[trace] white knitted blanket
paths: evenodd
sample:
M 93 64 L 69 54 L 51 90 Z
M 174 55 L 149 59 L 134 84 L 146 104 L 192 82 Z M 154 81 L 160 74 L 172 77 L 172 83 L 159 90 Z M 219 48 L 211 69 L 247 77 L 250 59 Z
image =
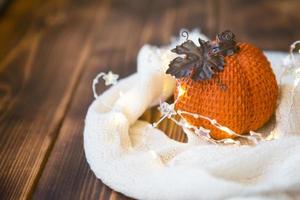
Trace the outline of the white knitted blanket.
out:
M 84 133 L 84 145 L 87 161 L 97 177 L 110 187 L 128 196 L 140 199 L 293 199 L 300 198 L 300 87 L 294 84 L 296 76 L 291 74 L 284 76 L 281 86 L 281 99 L 277 110 L 275 128 L 272 128 L 272 133 L 277 139 L 270 141 L 263 141 L 255 146 L 223 146 L 204 143 L 200 144 L 197 137 L 188 136 L 188 143 L 181 143 L 168 138 L 165 133 L 153 127 L 147 122 L 138 120 L 145 110 L 172 95 L 174 87 L 174 80 L 169 75 L 165 75 L 164 71 L 170 60 L 176 56 L 169 52 L 170 48 L 183 41 L 174 39 L 170 46 L 159 48 L 147 45 L 142 48 L 138 56 L 138 68 L 136 73 L 120 81 L 102 94 L 90 105 L 86 118 Z M 265 52 L 269 60 L 270 60 L 278 81 L 283 71 L 283 59 L 288 54 L 276 52 Z M 189 35 L 190 39 L 195 40 L 199 37 L 204 38 L 199 32 L 195 31 Z

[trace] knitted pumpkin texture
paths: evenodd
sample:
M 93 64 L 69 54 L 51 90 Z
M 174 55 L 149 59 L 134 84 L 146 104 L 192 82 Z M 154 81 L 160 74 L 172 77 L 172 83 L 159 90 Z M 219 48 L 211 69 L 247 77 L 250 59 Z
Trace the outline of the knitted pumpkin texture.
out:
M 256 130 L 264 125 L 270 118 L 275 111 L 278 94 L 278 88 L 274 73 L 268 61 L 261 50 L 248 43 L 236 43 L 234 34 L 228 30 L 217 35 L 216 40 L 205 42 L 199 39 L 200 46 L 196 46 L 192 41 L 188 40 L 171 51 L 180 54 L 185 54 L 185 58 L 181 56 L 174 59 L 170 64 L 167 73 L 175 76 L 177 80 L 177 88 L 182 88 L 185 92 L 181 96 L 176 89 L 174 95 L 176 100 L 175 109 L 181 110 L 202 115 L 214 119 L 220 124 L 229 128 L 238 134 L 245 134 L 252 130 Z M 205 128 L 211 130 L 210 135 L 215 139 L 222 139 L 235 137 L 217 128 L 207 120 L 183 114 L 188 123 L 195 126 Z

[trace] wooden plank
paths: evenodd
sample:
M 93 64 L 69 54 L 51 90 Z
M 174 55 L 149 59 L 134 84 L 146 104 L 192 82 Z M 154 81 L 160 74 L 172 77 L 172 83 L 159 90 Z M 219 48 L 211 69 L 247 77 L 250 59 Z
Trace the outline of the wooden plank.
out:
M 171 36 L 177 34 L 181 27 L 187 26 L 192 27 L 202 26 L 204 31 L 212 28 L 205 22 L 215 20 L 207 20 L 211 17 L 206 8 L 210 5 L 208 0 L 194 1 L 187 3 L 184 1 L 169 1 L 132 1 L 128 2 L 120 1 L 112 1 L 108 9 L 107 13 L 109 13 L 102 26 L 98 26 L 93 37 L 93 46 L 90 54 L 84 66 L 85 71 L 65 119 L 61 130 L 42 175 L 33 195 L 33 199 L 127 199 L 127 197 L 113 191 L 103 184 L 96 178 L 86 162 L 83 149 L 83 132 L 84 120 L 88 106 L 93 100 L 91 89 L 91 82 L 97 73 L 111 69 L 114 72 L 120 74 L 122 78 L 133 73 L 136 69 L 136 56 L 139 49 L 146 42 L 158 44 L 167 44 Z M 175 139 L 183 140 L 183 135 L 178 132 L 174 132 L 175 126 L 166 122 L 159 126 Z M 158 117 L 158 113 L 154 107 L 145 113 L 143 118 L 154 122 Z M 100 85 L 99 92 L 106 90 Z
M 55 140 L 62 121 L 64 117 L 78 80 L 80 78 L 84 63 L 89 51 L 90 44 L 89 35 L 94 26 L 96 14 L 96 10 L 91 6 L 86 7 L 73 0 L 71 5 L 63 4 L 55 9 L 61 13 L 66 14 L 64 19 L 56 15 L 52 16 L 52 23 L 39 23 L 47 20 L 52 14 L 52 9 L 48 10 L 44 8 L 44 17 L 35 22 L 33 27 L 7 55 L 1 62 L 0 67 L 0 164 L 0 199 L 26 199 L 30 194 L 40 175 L 40 171 L 43 167 Z M 97 17 L 97 23 L 101 22 L 103 16 Z M 88 11 L 88 14 L 81 11 L 83 10 Z
M 10 2 L 0 16 L 0 60 L 3 60 L 5 58 L 7 53 L 11 51 L 24 37 L 28 30 L 33 28 L 38 29 L 43 27 L 43 25 L 47 24 L 49 20 L 46 19 L 56 16 L 58 12 L 66 11 L 65 7 L 68 3 L 69 0 L 60 1 L 58 0 L 47 1 L 41 0 L 34 0 L 30 1 L 26 0 L 16 0 L 14 1 L 10 0 Z
M 0 16 L 0 36 L 1 34 L 0 41 L 0 60 L 2 60 L 7 52 L 17 43 L 26 32 L 30 25 L 30 21 L 34 16 L 36 11 L 40 8 L 43 3 L 44 2 L 39 0 L 33 1 L 23 1 L 21 0 L 16 3 L 11 3 L 7 5 L 5 10 L 3 10 Z
M 251 42 L 259 47 L 264 49 L 289 51 L 289 45 L 296 40 L 299 40 L 300 32 L 300 27 L 296 24 L 300 24 L 300 14 L 299 16 L 300 1 L 296 0 L 287 0 L 283 1 L 279 0 L 260 0 L 252 1 L 230 0 L 220 0 L 220 21 L 219 30 L 231 29 L 236 34 L 239 40 Z

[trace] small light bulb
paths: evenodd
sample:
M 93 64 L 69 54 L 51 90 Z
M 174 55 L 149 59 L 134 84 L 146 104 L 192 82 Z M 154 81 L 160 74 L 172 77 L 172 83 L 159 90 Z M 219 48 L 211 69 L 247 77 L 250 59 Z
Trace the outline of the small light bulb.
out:
M 178 97 L 180 97 L 185 94 L 186 91 L 183 87 L 179 86 L 178 91 Z
M 195 119 L 199 118 L 199 115 L 197 114 L 193 114 L 193 116 Z
M 149 150 L 149 154 L 150 153 L 152 157 L 156 159 L 158 156 L 154 150 Z

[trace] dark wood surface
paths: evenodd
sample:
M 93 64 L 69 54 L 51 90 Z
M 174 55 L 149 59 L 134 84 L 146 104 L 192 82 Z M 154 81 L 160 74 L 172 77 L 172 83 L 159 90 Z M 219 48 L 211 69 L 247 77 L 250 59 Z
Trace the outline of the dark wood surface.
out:
M 191 29 L 200 27 L 205 34 L 212 37 L 220 30 L 229 29 L 235 32 L 239 39 L 251 42 L 262 48 L 287 51 L 290 43 L 300 37 L 300 17 L 299 13 L 300 1 L 296 0 L 282 1 L 278 0 L 252 1 L 230 0 L 179 0 L 149 1 L 134 0 L 130 1 L 120 0 L 100 0 L 96 1 L 70 0 L 13 0 L 0 15 L 0 199 L 128 199 L 121 194 L 113 191 L 96 178 L 87 164 L 84 156 L 82 135 L 86 111 L 92 101 L 91 82 L 95 75 L 102 71 L 112 70 L 123 78 L 136 71 L 136 56 L 140 47 L 145 43 L 160 45 L 168 44 L 171 36 L 176 35 L 182 27 Z M 171 137 L 180 141 L 186 141 L 179 128 L 166 121 L 159 126 Z M 156 108 L 151 108 L 141 117 L 152 122 L 159 116 Z M 99 92 L 105 91 L 105 87 L 100 87 Z

